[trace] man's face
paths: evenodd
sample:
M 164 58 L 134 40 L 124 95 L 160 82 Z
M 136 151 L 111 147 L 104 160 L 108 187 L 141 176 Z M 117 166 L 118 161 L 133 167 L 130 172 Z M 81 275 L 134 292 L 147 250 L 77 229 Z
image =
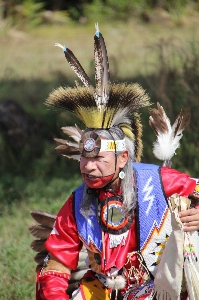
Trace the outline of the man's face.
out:
M 123 168 L 128 158 L 128 151 L 124 151 L 124 153 L 122 154 L 118 154 L 117 157 L 116 166 L 115 163 L 115 154 L 114 152 L 106 151 L 102 151 L 104 152 L 99 152 L 97 156 L 95 157 L 90 157 L 92 158 L 81 156 L 80 165 L 80 169 L 86 183 L 89 187 L 94 188 L 101 188 L 105 186 L 112 180 L 117 177 L 120 169 Z

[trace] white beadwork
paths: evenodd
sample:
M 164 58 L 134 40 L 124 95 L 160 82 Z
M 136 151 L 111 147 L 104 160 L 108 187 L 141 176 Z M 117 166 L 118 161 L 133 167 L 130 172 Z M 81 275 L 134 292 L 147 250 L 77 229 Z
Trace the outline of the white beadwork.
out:
M 117 235 L 109 234 L 110 244 L 110 248 L 112 248 L 116 247 L 120 244 L 124 245 L 129 231 L 125 231 L 127 232 Z

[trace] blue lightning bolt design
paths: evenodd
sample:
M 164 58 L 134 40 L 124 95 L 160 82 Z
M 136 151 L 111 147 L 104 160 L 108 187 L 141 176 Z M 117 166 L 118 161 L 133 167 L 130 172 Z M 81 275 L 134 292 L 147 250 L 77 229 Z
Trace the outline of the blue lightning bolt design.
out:
M 151 195 L 151 193 L 153 189 L 154 186 L 152 185 L 150 185 L 152 180 L 152 176 L 150 176 L 145 185 L 142 192 L 145 193 L 144 197 L 143 202 L 148 202 L 149 200 L 149 202 L 146 212 L 147 217 L 149 213 L 153 203 L 154 199 L 154 195 Z

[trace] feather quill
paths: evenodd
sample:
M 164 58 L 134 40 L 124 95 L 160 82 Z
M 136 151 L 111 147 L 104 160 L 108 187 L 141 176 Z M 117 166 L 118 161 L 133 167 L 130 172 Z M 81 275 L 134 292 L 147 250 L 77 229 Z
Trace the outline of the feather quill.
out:
M 61 44 L 57 43 L 55 43 L 55 46 L 57 46 L 61 48 L 64 52 L 66 58 L 68 62 L 71 67 L 71 69 L 75 72 L 78 77 L 83 83 L 85 86 L 89 87 L 93 87 L 91 82 L 87 74 L 86 73 L 78 60 L 70 49 L 66 48 L 66 46 L 62 46 Z
M 104 39 L 101 33 L 100 34 L 98 23 L 96 25 L 96 32 L 94 38 L 94 50 L 95 70 L 96 91 L 96 104 L 99 109 L 105 109 L 106 106 L 109 98 L 109 82 L 110 78 L 109 67 L 107 52 L 105 44 Z
M 171 166 L 171 159 L 176 153 L 176 149 L 180 147 L 180 140 L 183 134 L 182 133 L 190 118 L 190 114 L 188 110 L 181 110 L 180 114 L 177 117 L 172 127 L 170 121 L 165 112 L 162 106 L 157 102 L 157 109 L 149 109 L 150 116 L 149 119 L 149 123 L 156 135 L 157 139 L 153 146 L 153 152 L 156 158 L 164 161 L 164 165 Z

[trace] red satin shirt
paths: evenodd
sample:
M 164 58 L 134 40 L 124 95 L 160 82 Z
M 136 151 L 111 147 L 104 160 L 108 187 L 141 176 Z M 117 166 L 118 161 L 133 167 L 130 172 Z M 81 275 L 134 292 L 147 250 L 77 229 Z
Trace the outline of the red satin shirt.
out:
M 48 251 L 70 269 L 76 269 L 79 258 L 79 253 L 82 247 L 82 243 L 79 238 L 74 216 L 73 207 L 73 195 L 71 195 L 58 213 L 54 229 L 47 240 L 45 246 Z M 112 266 L 116 266 L 119 270 L 126 262 L 127 253 L 137 250 L 136 228 L 135 219 L 129 231 L 129 233 L 126 239 L 125 245 L 120 245 L 114 248 L 110 248 L 108 235 L 106 232 L 104 240 L 106 247 L 105 246 L 106 267 L 102 266 L 102 271 L 108 271 Z M 163 166 L 160 171 L 163 187 L 166 197 L 168 197 L 175 193 L 183 196 L 187 196 L 192 193 L 195 187 L 195 180 L 192 179 L 187 175 L 178 171 Z M 101 191 L 99 198 L 102 200 L 107 196 L 112 196 L 110 195 L 104 195 L 105 191 Z M 101 257 L 105 257 L 103 253 Z M 135 260 L 135 266 L 137 263 Z

